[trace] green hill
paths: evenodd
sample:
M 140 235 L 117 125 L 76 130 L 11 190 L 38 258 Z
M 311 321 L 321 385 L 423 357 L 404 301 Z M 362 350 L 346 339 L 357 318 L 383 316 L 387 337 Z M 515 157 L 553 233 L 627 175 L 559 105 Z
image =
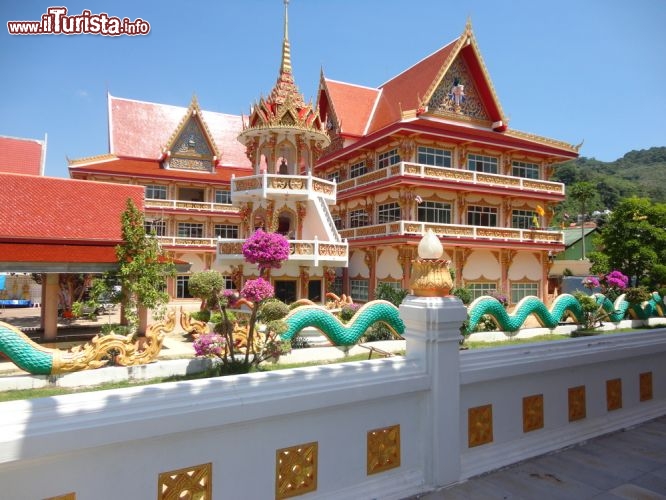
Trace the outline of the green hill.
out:
M 654 202 L 666 203 L 666 147 L 654 147 L 646 150 L 630 151 L 617 160 L 610 162 L 599 161 L 593 158 L 582 157 L 556 166 L 552 180 L 562 182 L 569 187 L 576 182 L 587 181 L 597 186 L 598 193 L 596 199 L 590 203 L 590 212 L 608 209 L 612 210 L 622 198 L 637 196 L 650 198 Z M 558 207 L 558 214 L 566 213 L 575 214 L 578 209 L 576 203 L 568 199 Z

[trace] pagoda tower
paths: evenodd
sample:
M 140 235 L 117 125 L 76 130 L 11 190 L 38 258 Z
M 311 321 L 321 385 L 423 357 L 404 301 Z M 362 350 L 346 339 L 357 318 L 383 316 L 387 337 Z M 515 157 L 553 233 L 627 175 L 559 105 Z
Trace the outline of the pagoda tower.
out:
M 255 175 L 263 171 L 268 173 L 294 175 L 305 173 L 312 168 L 325 148 L 330 145 L 330 139 L 320 119 L 318 110 L 313 108 L 311 103 L 306 103 L 295 83 L 292 72 L 290 46 L 288 35 L 288 0 L 284 0 L 284 36 L 282 46 L 282 54 L 279 75 L 276 83 L 268 97 L 260 99 L 253 107 L 248 121 L 243 123 L 243 130 L 237 139 L 246 146 L 246 153 L 254 168 Z
M 290 240 L 291 252 L 289 260 L 271 274 L 277 297 L 287 303 L 306 298 L 320 303 L 324 302 L 326 292 L 335 290 L 334 284 L 348 263 L 348 244 L 340 237 L 328 206 L 336 204 L 337 182 L 314 177 L 312 173 L 315 163 L 330 143 L 330 138 L 321 121 L 318 110 L 304 100 L 294 81 L 288 35 L 288 0 L 284 0 L 284 33 L 278 80 L 269 95 L 255 103 L 248 118 L 243 120 L 243 128 L 237 139 L 246 147 L 246 154 L 252 165 L 253 175 L 231 178 L 231 200 L 241 211 L 241 241 L 258 229 L 282 234 Z M 236 240 L 219 239 L 218 243 L 217 260 L 221 265 L 237 262 L 235 274 L 249 277 L 255 274 L 254 266 L 242 263 L 241 244 Z

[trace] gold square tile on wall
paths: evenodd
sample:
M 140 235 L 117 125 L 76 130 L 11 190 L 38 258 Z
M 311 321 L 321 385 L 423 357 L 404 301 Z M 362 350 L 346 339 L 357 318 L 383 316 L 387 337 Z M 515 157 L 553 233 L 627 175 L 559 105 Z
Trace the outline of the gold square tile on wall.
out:
M 645 401 L 652 400 L 653 396 L 653 387 L 652 372 L 644 372 L 639 375 L 639 385 L 640 401 Z
M 468 409 L 468 447 L 473 447 L 493 442 L 492 404 L 481 406 Z
M 523 397 L 523 432 L 528 432 L 540 429 L 544 427 L 544 408 L 543 395 L 541 394 Z
M 609 380 L 606 381 L 606 388 L 607 410 L 612 411 L 622 408 L 622 380 L 619 378 L 615 379 Z
M 212 500 L 212 463 L 207 463 L 194 466 L 161 473 L 159 474 L 158 487 L 158 500 L 179 500 L 183 498 L 190 498 L 200 500 Z
M 400 432 L 400 424 L 387 427 L 371 430 L 367 434 L 367 475 L 374 474 L 400 466 L 401 453 Z
M 295 446 L 276 450 L 276 470 L 275 499 L 281 499 L 297 496 L 317 490 L 317 474 L 318 442 L 311 442 Z
M 568 389 L 568 410 L 569 422 L 584 419 L 586 416 L 586 394 L 585 385 L 571 388 Z

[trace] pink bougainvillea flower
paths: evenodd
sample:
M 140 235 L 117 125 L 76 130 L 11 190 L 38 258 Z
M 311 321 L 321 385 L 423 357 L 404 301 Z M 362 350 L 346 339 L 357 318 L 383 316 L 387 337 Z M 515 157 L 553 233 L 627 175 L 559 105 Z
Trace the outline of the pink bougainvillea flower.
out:
M 265 299 L 272 297 L 274 294 L 274 289 L 270 282 L 260 277 L 256 279 L 247 281 L 241 291 L 241 296 L 249 301 L 253 302 L 256 304 Z
M 242 251 L 244 256 L 247 261 L 251 263 L 256 264 L 262 269 L 273 268 L 279 268 L 282 262 L 288 259 L 290 251 L 289 242 L 285 237 L 277 233 L 267 233 L 258 228 L 243 244 Z

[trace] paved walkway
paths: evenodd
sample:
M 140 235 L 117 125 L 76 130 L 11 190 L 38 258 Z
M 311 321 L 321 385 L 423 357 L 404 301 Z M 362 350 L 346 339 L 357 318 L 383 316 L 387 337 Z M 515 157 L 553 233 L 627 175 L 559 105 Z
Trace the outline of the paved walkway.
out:
M 470 499 L 477 500 L 578 500 L 597 499 L 666 500 L 666 415 L 635 428 L 610 434 L 564 450 L 546 455 L 471 479 L 465 483 L 410 499 L 433 500 L 441 499 L 454 500 Z

